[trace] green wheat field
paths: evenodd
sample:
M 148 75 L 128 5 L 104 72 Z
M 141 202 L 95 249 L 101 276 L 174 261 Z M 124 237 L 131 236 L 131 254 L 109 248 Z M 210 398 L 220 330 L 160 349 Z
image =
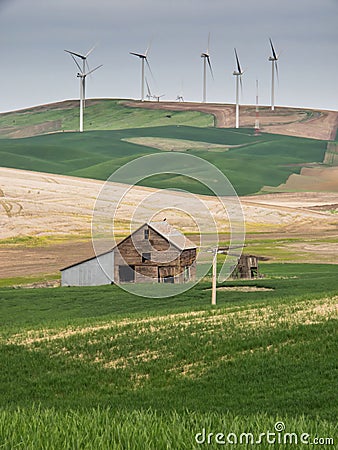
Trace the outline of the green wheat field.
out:
M 261 432 L 275 432 L 274 425 L 283 421 L 286 433 L 308 433 L 311 439 L 336 438 L 337 393 L 337 309 L 338 279 L 336 265 L 292 264 L 262 264 L 263 278 L 258 280 L 225 282 L 225 287 L 249 286 L 271 290 L 244 292 L 237 290 L 218 291 L 216 308 L 210 306 L 210 281 L 201 282 L 191 290 L 179 296 L 165 299 L 152 299 L 135 297 L 115 286 L 86 288 L 22 289 L 1 288 L 0 449 L 179 449 L 220 448 L 214 437 L 218 433 L 237 435 L 250 432 L 256 441 L 238 444 L 236 448 L 270 448 L 269 444 L 255 444 Z M 197 443 L 195 436 L 203 432 L 210 436 L 210 443 Z M 273 448 L 293 448 L 285 445 L 276 441 Z M 297 449 L 310 446 L 298 442 Z M 335 448 L 329 443 L 319 448 Z M 284 433 L 275 433 L 282 440 Z

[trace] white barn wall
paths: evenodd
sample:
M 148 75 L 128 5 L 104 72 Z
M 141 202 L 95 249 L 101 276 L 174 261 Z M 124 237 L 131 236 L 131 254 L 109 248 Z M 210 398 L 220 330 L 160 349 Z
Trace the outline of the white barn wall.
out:
M 61 271 L 61 286 L 94 286 L 107 285 L 111 284 L 114 279 L 114 252 L 113 251 L 96 257 L 65 269 Z

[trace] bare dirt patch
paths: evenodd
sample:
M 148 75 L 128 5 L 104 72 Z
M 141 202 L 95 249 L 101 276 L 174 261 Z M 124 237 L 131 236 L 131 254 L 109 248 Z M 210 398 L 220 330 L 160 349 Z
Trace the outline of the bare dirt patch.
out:
M 290 192 L 299 191 L 310 192 L 308 191 L 321 192 L 338 192 L 338 167 L 327 167 L 320 166 L 316 167 L 303 167 L 300 172 L 300 174 L 294 174 L 290 175 L 286 182 L 276 187 L 265 186 L 262 188 L 262 192 L 267 191 Z
M 299 108 L 278 107 L 273 111 L 267 107 L 260 107 L 259 114 L 260 127 L 262 131 L 272 133 L 326 140 L 334 140 L 336 136 L 338 124 L 338 111 L 315 110 Z M 179 111 L 198 111 L 208 113 L 214 115 L 215 119 L 215 126 L 221 128 L 229 128 L 235 126 L 235 105 L 225 104 L 206 104 L 187 102 L 182 103 L 174 102 L 143 102 L 129 101 L 122 104 L 131 107 L 137 107 L 151 109 L 157 109 Z M 256 116 L 255 106 L 245 105 L 240 107 L 240 127 L 254 128 Z
M 166 138 L 142 137 L 136 138 L 127 138 L 122 140 L 128 142 L 155 148 L 164 151 L 177 151 L 181 152 L 193 149 L 193 150 L 216 151 L 225 151 L 234 146 L 215 144 L 204 142 L 194 141 L 175 139 Z
M 18 127 L 13 129 L 7 129 L 5 135 L 9 138 L 22 138 L 34 136 L 55 132 L 60 130 L 62 125 L 62 120 L 55 120 L 53 121 L 49 121 L 41 123 L 34 125 L 22 127 Z
M 271 288 L 260 287 L 254 286 L 222 286 L 220 287 L 216 287 L 217 291 L 230 291 L 249 292 L 256 292 L 273 291 L 273 289 Z

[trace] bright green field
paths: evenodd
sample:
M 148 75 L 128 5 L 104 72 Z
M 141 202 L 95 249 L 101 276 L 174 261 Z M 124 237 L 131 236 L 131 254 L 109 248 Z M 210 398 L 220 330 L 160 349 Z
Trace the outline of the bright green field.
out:
M 227 176 L 240 196 L 259 192 L 263 186 L 277 186 L 285 181 L 293 173 L 299 173 L 301 164 L 322 161 L 325 153 L 327 141 L 323 141 L 269 134 L 253 137 L 251 129 L 222 129 L 185 126 L 152 126 L 152 121 L 147 128 L 133 128 L 111 131 L 96 131 L 81 133 L 62 133 L 19 139 L 1 139 L 0 144 L 0 166 L 100 179 L 105 180 L 118 168 L 137 157 L 157 152 L 157 149 L 130 143 L 122 139 L 153 137 L 202 142 L 221 145 L 238 146 L 222 151 L 211 151 L 191 148 L 188 153 L 198 156 L 214 164 Z M 162 188 L 169 187 L 185 189 L 198 193 L 208 193 L 207 189 L 190 179 L 177 176 L 163 176 L 144 181 L 146 185 Z
M 127 107 L 123 105 L 123 101 L 110 99 L 101 99 L 97 100 L 89 100 L 85 109 L 84 116 L 84 124 L 85 130 L 111 130 L 155 126 L 178 125 L 189 125 L 199 127 L 213 126 L 214 120 L 212 115 L 193 111 L 164 111 Z M 73 100 L 70 105 L 69 102 L 62 102 L 58 104 L 51 104 L 44 107 L 34 107 L 29 109 L 0 114 L 0 137 L 5 137 L 16 131 L 26 129 L 33 126 L 48 124 L 55 121 L 52 131 L 74 131 L 79 129 L 79 103 Z
M 208 432 L 235 433 L 252 432 L 257 440 L 260 433 L 273 430 L 276 421 L 284 421 L 286 432 L 309 433 L 312 438 L 336 438 L 337 344 L 335 306 L 337 302 L 338 282 L 337 265 L 283 264 L 262 264 L 262 271 L 266 277 L 255 281 L 227 282 L 227 286 L 250 285 L 270 288 L 274 291 L 257 292 L 219 291 L 217 308 L 210 307 L 210 284 L 202 283 L 179 297 L 164 299 L 137 298 L 113 286 L 94 288 L 70 288 L 27 290 L 0 289 L 1 322 L 0 421 L 0 448 L 51 449 L 76 448 L 129 449 L 189 449 L 200 448 L 193 437 L 205 428 Z M 271 448 L 267 443 L 238 448 Z M 272 448 L 290 448 L 276 443 Z M 309 448 L 306 444 L 298 444 L 295 448 Z M 205 447 L 220 448 L 215 442 Z M 325 444 L 319 448 L 335 448 Z

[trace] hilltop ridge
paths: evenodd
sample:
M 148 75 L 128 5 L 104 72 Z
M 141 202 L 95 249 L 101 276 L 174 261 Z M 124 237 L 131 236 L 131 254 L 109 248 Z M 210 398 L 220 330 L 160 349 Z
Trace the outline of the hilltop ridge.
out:
M 107 130 L 153 126 L 174 125 L 187 125 L 201 127 L 215 126 L 221 128 L 233 128 L 235 123 L 235 105 L 227 104 L 180 102 L 156 102 L 115 99 L 90 99 L 86 101 L 85 120 L 85 130 Z M 78 100 L 65 100 L 59 102 L 32 107 L 0 114 L 0 137 L 18 138 L 63 131 L 76 131 L 78 127 Z M 335 140 L 338 126 L 338 111 L 333 111 L 304 108 L 276 107 L 275 111 L 271 111 L 268 106 L 259 106 L 259 119 L 261 131 L 316 139 Z M 241 105 L 240 110 L 240 126 L 248 128 L 254 128 L 256 116 L 255 105 Z

